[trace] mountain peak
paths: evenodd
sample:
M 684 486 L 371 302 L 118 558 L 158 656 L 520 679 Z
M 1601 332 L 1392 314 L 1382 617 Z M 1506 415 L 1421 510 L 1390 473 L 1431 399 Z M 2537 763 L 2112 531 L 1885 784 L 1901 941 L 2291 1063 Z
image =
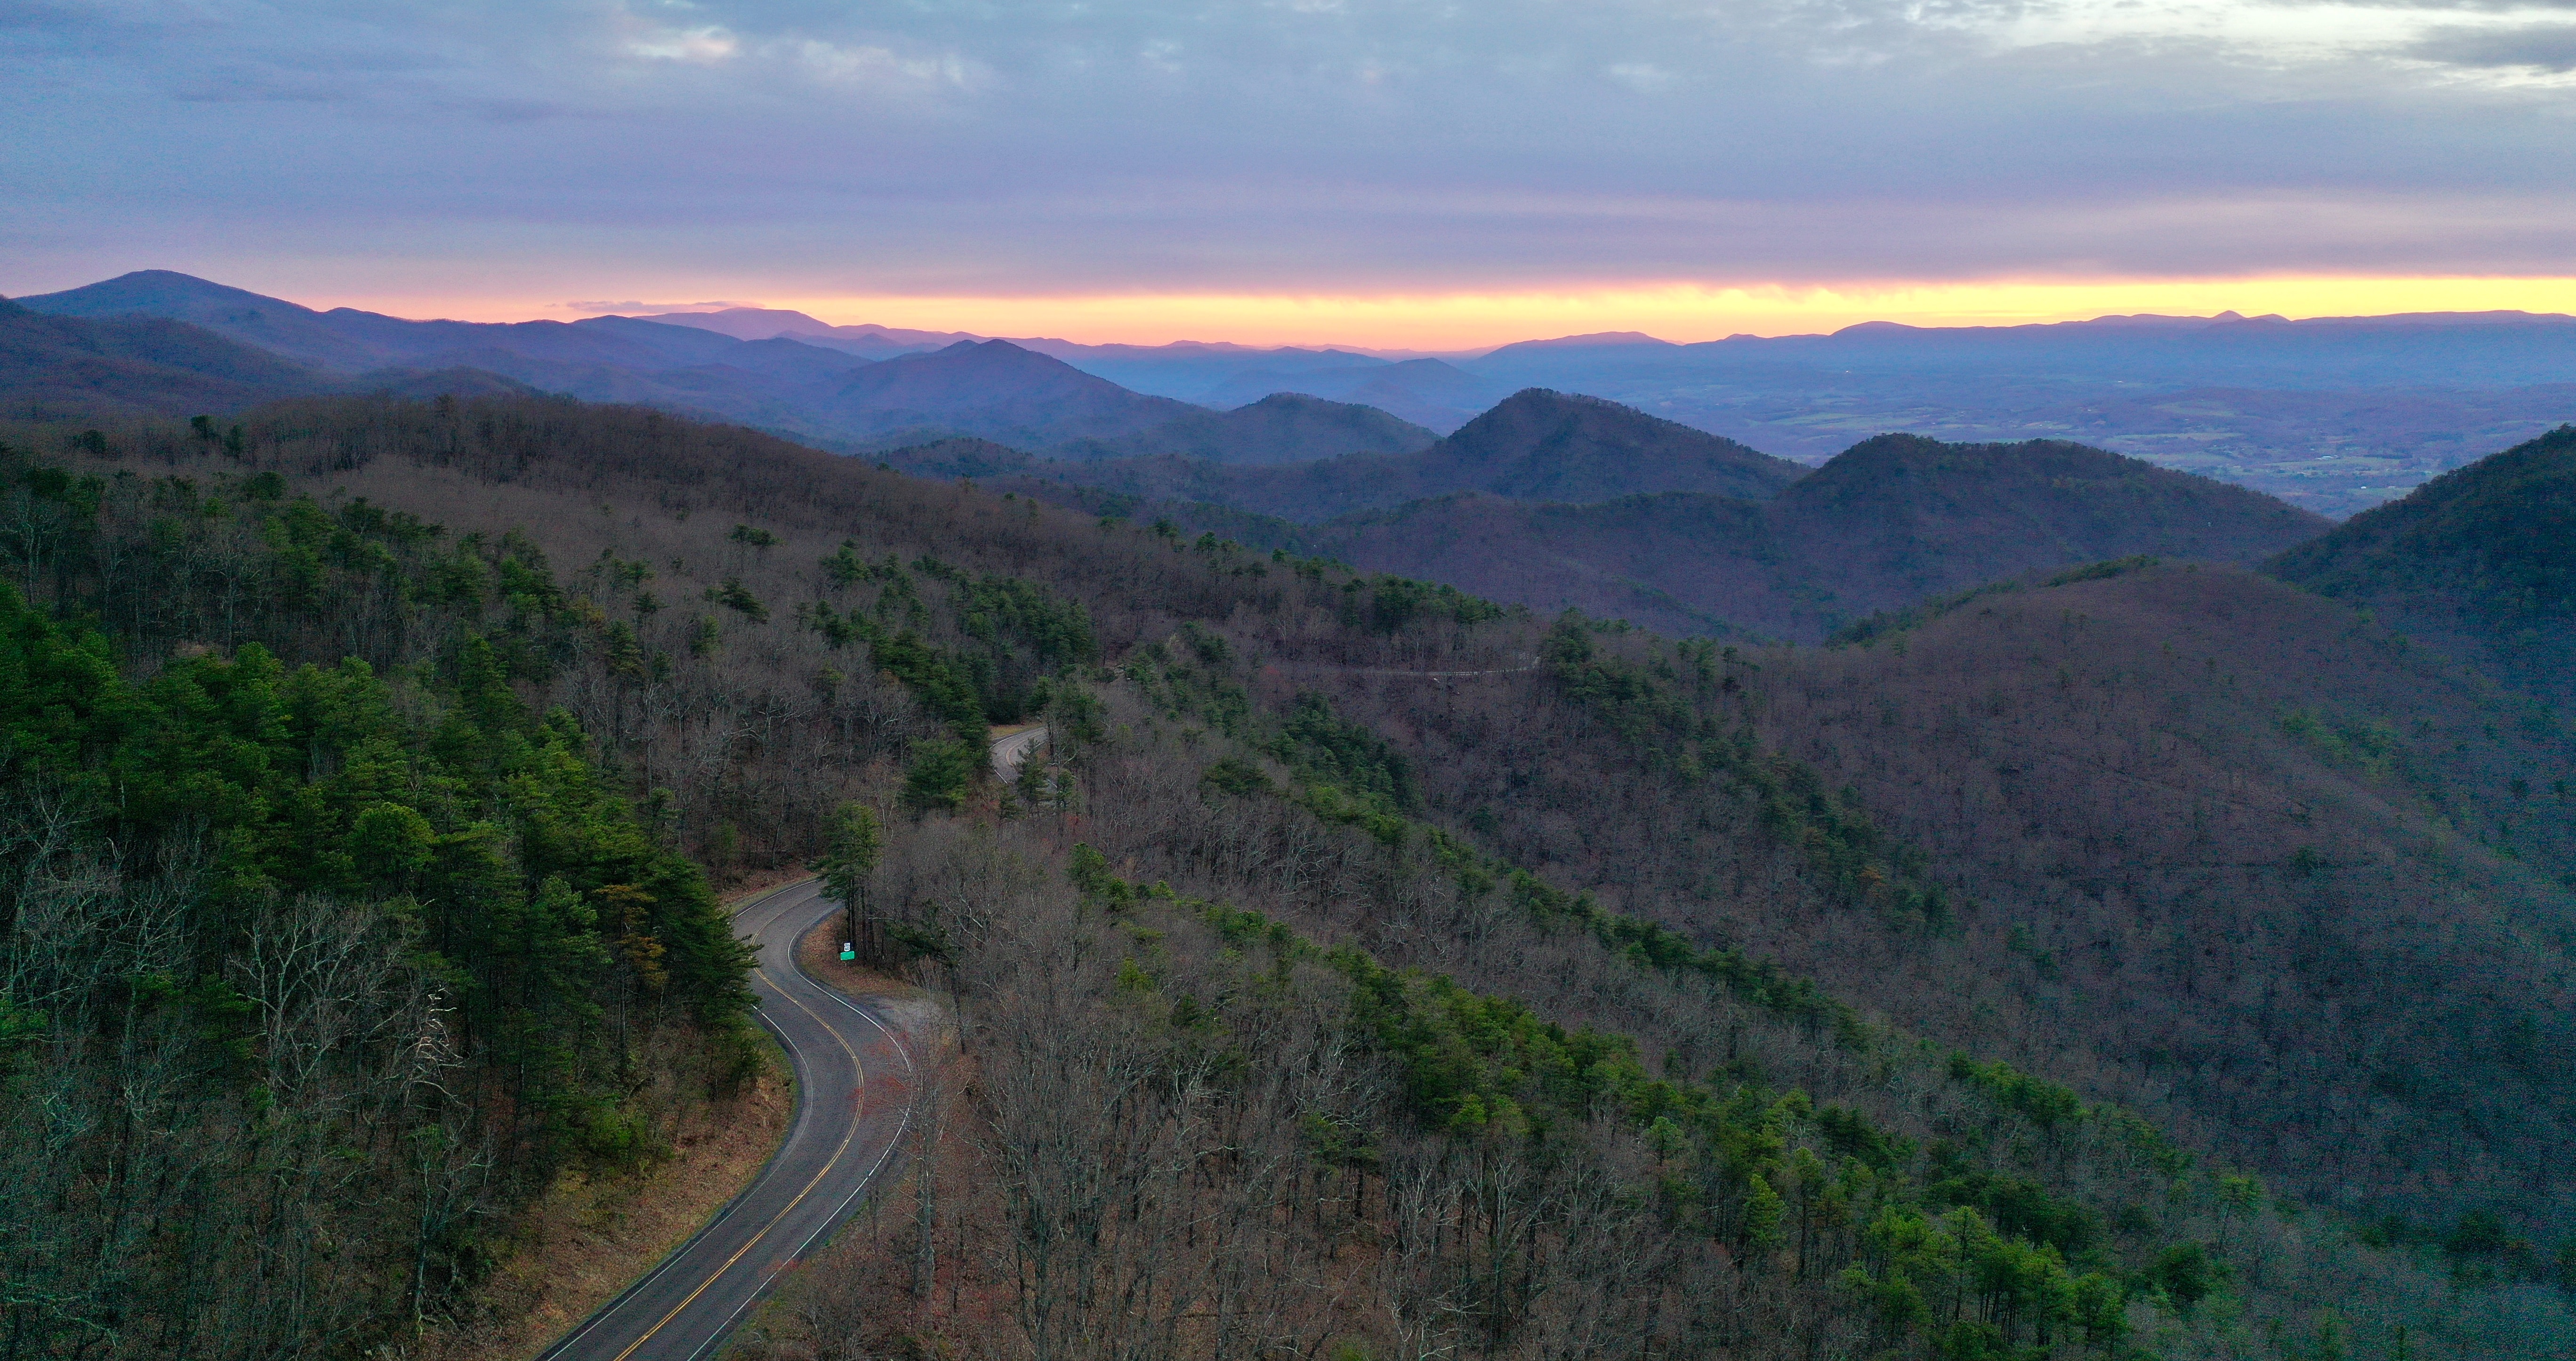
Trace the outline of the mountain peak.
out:
M 2143 551 L 2169 556 L 2250 563 L 2326 529 L 2331 522 L 2251 489 L 2166 469 L 2136 458 L 2061 439 L 1967 445 L 1896 432 L 1854 444 L 1782 494 L 1778 505 L 1801 516 L 1847 520 L 1863 508 L 1875 532 L 1894 533 L 1897 526 L 1946 526 L 1906 530 L 1910 552 L 1937 539 L 1952 545 L 1942 551 L 1975 555 L 1983 542 L 2015 539 L 2019 526 L 2062 517 L 2044 539 L 2071 542 L 2091 534 L 2085 553 L 2098 558 Z M 2125 539 L 2082 524 L 2085 514 L 2140 527 Z M 1995 559 L 1986 575 L 1999 576 L 2026 564 Z
M 1613 496 L 1668 490 L 1704 491 L 1765 500 L 1807 472 L 1802 466 L 1766 455 L 1730 440 L 1601 398 L 1532 387 L 1520 390 L 1437 445 L 1424 457 L 1482 470 L 1476 485 L 1523 500 L 1594 501 Z
M 1076 451 L 1087 457 L 1124 458 L 1170 454 L 1217 464 L 1245 466 L 1307 463 L 1361 453 L 1399 455 L 1415 453 L 1436 443 L 1438 435 L 1377 408 L 1281 390 L 1222 413 L 1198 411 L 1126 440 L 1098 442 Z
M 311 310 L 290 302 L 173 271 L 138 270 L 73 289 L 18 299 L 31 310 L 53 315 L 91 317 L 140 314 L 195 320 L 189 313 L 206 308 L 248 306 L 281 308 L 309 314 Z
M 1677 348 L 1670 342 L 1636 331 L 1590 333 L 1516 342 L 1498 347 L 1486 356 L 1537 351 L 1612 348 Z
M 839 329 L 799 311 L 756 307 L 731 307 L 704 311 L 677 312 L 641 315 L 637 319 L 712 331 L 748 341 L 771 339 L 779 336 L 830 335 Z
M 1067 439 L 1116 439 L 1205 410 L 1173 399 L 1145 396 L 1008 341 L 964 339 L 932 352 L 901 355 L 858 369 L 839 389 L 832 406 L 841 418 L 888 432 L 951 432 L 1028 445 L 1052 445 Z

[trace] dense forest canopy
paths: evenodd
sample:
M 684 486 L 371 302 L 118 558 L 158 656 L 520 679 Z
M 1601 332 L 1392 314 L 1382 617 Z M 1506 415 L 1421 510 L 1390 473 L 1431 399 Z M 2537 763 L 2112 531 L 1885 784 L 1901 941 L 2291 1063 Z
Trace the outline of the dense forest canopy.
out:
M 659 1091 L 739 1081 L 756 1059 L 747 1030 L 744 961 L 700 869 L 653 836 L 570 713 L 532 709 L 511 681 L 557 667 L 581 620 L 533 545 L 447 537 L 411 516 L 352 501 L 332 515 L 270 473 L 207 486 L 185 477 L 102 479 L 12 460 L 12 582 L 0 584 L 0 761 L 6 761 L 5 846 L 7 1209 L 12 1346 L 172 1355 L 309 1355 L 356 1350 L 400 1319 L 439 1312 L 472 1281 L 494 1219 L 568 1158 L 633 1159 L 651 1148 Z
M 2432 480 L 2396 502 L 2375 508 L 2278 557 L 2269 571 L 2328 596 L 2362 605 L 2564 703 L 2576 699 L 2576 646 L 2571 641 L 2571 618 L 2576 618 L 2576 426 L 2562 426 L 2548 434 Z

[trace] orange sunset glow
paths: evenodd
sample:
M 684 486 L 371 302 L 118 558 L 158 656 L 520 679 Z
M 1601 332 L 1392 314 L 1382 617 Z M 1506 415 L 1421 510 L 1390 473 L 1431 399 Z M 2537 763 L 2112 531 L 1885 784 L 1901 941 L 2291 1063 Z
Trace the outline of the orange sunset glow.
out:
M 826 322 L 1146 345 L 1189 339 L 1264 345 L 1342 344 L 1392 349 L 1464 350 L 1538 337 L 1606 331 L 1639 331 L 1682 344 L 1744 334 L 1768 336 L 1826 332 L 1869 320 L 1924 326 L 1994 326 L 2079 320 L 2110 314 L 2212 315 L 2226 310 L 2298 318 L 2445 311 L 2576 312 L 2576 277 L 2292 277 L 2245 279 L 2054 280 L 1846 284 L 1833 286 L 1648 284 L 1611 288 L 1398 294 L 1159 293 L 1019 296 L 775 295 L 738 281 L 663 281 L 652 286 L 661 296 L 726 298 L 806 313 Z M 313 306 L 348 305 L 403 315 L 488 321 L 566 318 L 563 305 L 522 299 L 393 296 L 305 299 Z

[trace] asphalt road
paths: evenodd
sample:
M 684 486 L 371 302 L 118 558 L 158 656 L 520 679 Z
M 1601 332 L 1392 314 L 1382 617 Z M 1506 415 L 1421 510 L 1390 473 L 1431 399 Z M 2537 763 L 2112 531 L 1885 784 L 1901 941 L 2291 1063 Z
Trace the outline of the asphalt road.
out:
M 1047 740 L 1049 731 L 1044 725 L 1037 725 L 990 742 L 991 765 L 997 778 L 1007 781 L 1016 777 L 1025 761 Z
M 794 964 L 793 943 L 836 905 L 820 897 L 816 881 L 784 886 L 745 905 L 735 914 L 736 927 L 755 943 L 759 961 L 753 976 L 760 1018 L 794 1063 L 798 1100 L 788 1137 L 759 1176 L 700 1232 L 545 1353 L 539 1361 L 690 1361 L 714 1355 L 734 1329 L 792 1267 L 850 1213 L 873 1180 L 891 1163 L 912 1121 L 917 1072 L 897 1020 L 808 979 Z

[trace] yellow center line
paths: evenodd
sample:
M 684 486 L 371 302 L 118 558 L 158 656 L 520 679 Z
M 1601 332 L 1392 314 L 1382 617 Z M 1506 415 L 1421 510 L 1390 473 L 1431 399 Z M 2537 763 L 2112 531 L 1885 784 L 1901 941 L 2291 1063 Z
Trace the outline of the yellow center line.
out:
M 782 1208 L 761 1231 L 740 1248 L 649 1329 L 616 1356 L 613 1361 L 626 1361 L 759 1243 L 801 1203 L 839 1162 L 856 1134 L 858 1122 L 854 1115 L 836 1152 L 788 1205 Z M 858 1092 L 864 1093 L 865 1069 L 844 1037 L 799 1000 L 780 987 L 779 993 L 832 1036 L 849 1058 L 858 1077 Z M 762 979 L 776 985 L 763 968 L 755 968 Z

